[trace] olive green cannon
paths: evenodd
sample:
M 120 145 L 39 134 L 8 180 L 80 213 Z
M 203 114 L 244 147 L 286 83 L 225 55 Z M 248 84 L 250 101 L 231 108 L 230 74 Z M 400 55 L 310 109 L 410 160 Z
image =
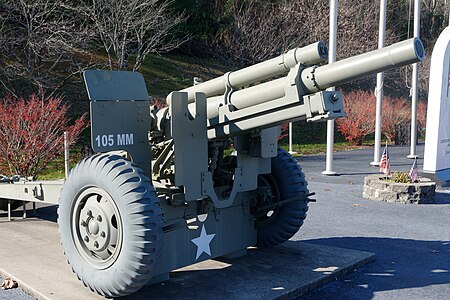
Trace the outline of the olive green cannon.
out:
M 99 153 L 82 161 L 72 169 L 61 190 L 58 213 L 61 242 L 68 260 L 79 279 L 93 291 L 111 298 L 132 294 L 144 286 L 167 280 L 172 270 L 211 258 L 243 256 L 249 246 L 263 247 L 280 244 L 294 236 L 303 224 L 311 200 L 305 176 L 297 162 L 285 151 L 278 147 L 279 125 L 297 120 L 322 121 L 345 116 L 341 94 L 325 89 L 371 74 L 423 60 L 424 50 L 420 39 L 411 39 L 384 48 L 329 64 L 321 65 L 327 58 L 327 49 L 322 42 L 289 51 L 278 57 L 222 76 L 168 95 L 166 108 L 151 107 L 143 76 L 139 73 L 92 70 L 85 71 L 84 76 L 91 107 L 92 148 Z M 35 193 L 45 200 L 45 183 Z M 13 199 L 10 194 L 0 188 L 0 198 Z M 30 195 L 17 200 L 37 201 Z M 14 188 L 17 184 L 8 184 L 8 189 Z

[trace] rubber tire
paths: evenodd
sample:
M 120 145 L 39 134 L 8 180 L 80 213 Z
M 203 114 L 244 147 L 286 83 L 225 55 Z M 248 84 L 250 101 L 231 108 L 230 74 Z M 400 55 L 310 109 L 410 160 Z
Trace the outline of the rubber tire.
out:
M 116 155 L 104 154 L 97 154 L 80 162 L 71 172 L 62 188 L 58 211 L 58 220 L 60 237 L 62 246 L 73 271 L 83 283 L 93 291 L 107 297 L 119 297 L 128 295 L 135 292 L 145 285 L 151 278 L 156 265 L 160 258 L 163 244 L 163 214 L 154 189 L 150 181 L 135 164 Z M 78 193 L 84 188 L 90 186 L 95 186 L 101 188 L 109 194 L 117 206 L 122 225 L 122 244 L 119 255 L 115 261 L 110 267 L 101 270 L 94 268 L 83 259 L 75 245 L 71 227 L 72 217 L 71 213 Z
M 11 209 L 12 211 L 17 209 L 23 206 L 23 202 L 22 201 L 12 200 L 11 203 Z M 9 210 L 8 209 L 8 199 L 2 199 L 4 198 L 0 199 L 0 210 L 5 211 Z
M 271 166 L 272 170 L 271 175 L 277 185 L 281 201 L 287 199 L 302 196 L 299 200 L 290 202 L 276 210 L 276 214 L 270 222 L 264 224 L 264 226 L 258 226 L 258 220 L 256 220 L 257 230 L 257 242 L 258 246 L 274 246 L 285 242 L 295 235 L 303 224 L 308 210 L 308 193 L 307 183 L 305 176 L 300 167 L 288 152 L 283 149 L 279 148 L 277 156 L 272 159 Z

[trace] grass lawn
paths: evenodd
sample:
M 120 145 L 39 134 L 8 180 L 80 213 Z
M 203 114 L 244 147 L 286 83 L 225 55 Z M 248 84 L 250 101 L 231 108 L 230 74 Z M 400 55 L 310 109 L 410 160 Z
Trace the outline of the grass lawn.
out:
M 155 54 L 151 54 L 144 62 L 139 70 L 144 76 L 149 94 L 161 98 L 165 98 L 170 92 L 180 90 L 193 85 L 193 77 L 199 77 L 206 81 L 222 75 L 229 70 L 223 65 L 213 60 L 209 59 L 192 57 L 170 54 L 166 54 L 162 56 Z
M 296 152 L 292 155 L 295 157 L 307 155 L 311 155 L 320 154 L 326 153 L 326 143 L 310 143 L 306 144 L 293 144 L 292 147 L 293 152 Z M 354 146 L 349 143 L 345 142 L 336 142 L 334 145 L 334 151 L 344 151 L 361 149 L 373 147 L 373 143 L 369 142 L 362 144 L 364 145 Z M 289 144 L 281 144 L 280 146 L 286 150 L 289 150 Z
M 50 180 L 63 179 L 65 176 L 64 157 L 65 156 L 61 155 L 47 166 L 42 173 L 38 175 L 37 180 Z M 69 160 L 70 168 L 73 168 L 81 159 L 81 155 L 79 150 L 74 148 L 74 149 L 70 150 L 69 156 Z

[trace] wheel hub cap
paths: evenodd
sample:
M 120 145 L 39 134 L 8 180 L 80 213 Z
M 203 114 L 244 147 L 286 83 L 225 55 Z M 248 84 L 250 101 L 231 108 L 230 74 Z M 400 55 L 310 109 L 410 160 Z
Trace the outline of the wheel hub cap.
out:
M 109 266 L 114 262 L 118 255 L 120 249 L 122 232 L 118 210 L 116 206 L 107 192 L 101 189 L 92 187 L 87 189 L 81 193 L 76 202 L 75 211 L 73 215 L 74 234 L 76 245 L 80 254 L 88 261 L 96 267 L 101 269 Z
M 95 236 L 97 236 L 99 232 L 99 225 L 95 220 L 91 219 L 89 222 L 89 226 L 88 227 L 89 233 L 90 233 Z

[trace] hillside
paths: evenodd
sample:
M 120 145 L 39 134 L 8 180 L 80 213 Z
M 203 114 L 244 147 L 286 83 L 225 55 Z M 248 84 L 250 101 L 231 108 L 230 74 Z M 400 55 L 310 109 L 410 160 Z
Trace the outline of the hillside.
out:
M 42 88 L 49 94 L 65 94 L 67 100 L 79 107 L 78 100 L 86 98 L 80 85 L 79 71 L 88 68 L 143 71 L 150 86 L 150 93 L 161 97 L 169 92 L 189 85 L 194 75 L 207 78 L 227 70 L 240 68 L 272 58 L 292 48 L 305 46 L 320 40 L 328 43 L 329 29 L 328 19 L 329 9 L 327 1 L 295 0 L 278 0 L 274 1 L 252 0 L 241 1 L 229 0 L 168 0 L 156 1 L 122 0 L 94 4 L 90 1 L 44 0 L 29 1 L 0 0 L 0 90 L 0 96 L 26 97 Z M 337 60 L 377 49 L 379 5 L 376 1 L 364 0 L 355 5 L 353 0 L 339 0 L 337 43 Z M 421 25 L 420 36 L 429 55 L 437 36 L 448 24 L 449 1 L 421 1 Z M 410 38 L 413 34 L 412 1 L 406 0 L 388 1 L 386 32 L 386 45 Z M 385 88 L 399 95 L 405 95 L 405 86 L 409 85 L 410 70 L 403 68 L 387 74 Z M 429 57 L 421 66 L 419 90 L 422 96 L 427 93 Z M 373 90 L 373 79 L 357 85 Z
M 189 55 L 175 54 L 167 54 L 161 55 L 151 53 L 143 63 L 139 71 L 143 73 L 149 95 L 163 101 L 170 92 L 180 90 L 193 84 L 193 77 L 200 77 L 205 80 L 211 79 L 221 75 L 228 71 L 227 67 L 224 64 L 217 60 L 194 57 Z M 77 76 L 63 87 L 61 91 L 65 99 L 71 106 L 71 114 L 75 115 L 79 115 L 89 111 L 89 103 L 84 83 L 81 76 Z M 106 59 L 103 56 L 101 60 Z
M 180 90 L 192 85 L 194 77 L 199 77 L 206 81 L 221 75 L 228 71 L 226 66 L 219 61 L 211 59 L 194 57 L 186 55 L 176 54 L 156 55 L 152 53 L 144 62 L 139 71 L 144 75 L 146 82 L 149 94 L 159 98 L 165 98 L 170 92 Z
M 207 80 L 227 72 L 275 57 L 292 48 L 305 46 L 321 40 L 328 44 L 329 30 L 328 18 L 329 4 L 325 1 L 297 0 L 264 1 L 260 0 L 192 0 L 156 1 L 122 0 L 99 3 L 100 7 L 89 1 L 44 0 L 24 1 L 5 0 L 0 3 L 0 97 L 26 98 L 32 93 L 44 91 L 46 96 L 62 94 L 71 107 L 71 115 L 80 115 L 89 111 L 89 104 L 80 71 L 87 69 L 133 70 L 143 72 L 150 96 L 163 100 L 171 91 L 179 90 L 191 85 L 195 76 Z M 355 5 L 353 0 L 339 0 L 337 43 L 337 60 L 377 49 L 379 5 L 376 1 L 364 0 Z M 425 101 L 428 88 L 429 61 L 435 40 L 448 23 L 449 1 L 422 1 L 420 35 L 426 49 L 426 61 L 420 64 L 419 91 L 420 99 Z M 386 45 L 410 38 L 412 34 L 412 1 L 406 0 L 388 1 L 386 32 Z M 411 74 L 410 66 L 385 72 L 384 92 L 388 96 L 408 98 Z M 346 92 L 361 89 L 373 92 L 375 85 L 375 75 L 339 88 Z M 308 137 L 322 139 L 323 125 L 301 125 L 308 133 Z

